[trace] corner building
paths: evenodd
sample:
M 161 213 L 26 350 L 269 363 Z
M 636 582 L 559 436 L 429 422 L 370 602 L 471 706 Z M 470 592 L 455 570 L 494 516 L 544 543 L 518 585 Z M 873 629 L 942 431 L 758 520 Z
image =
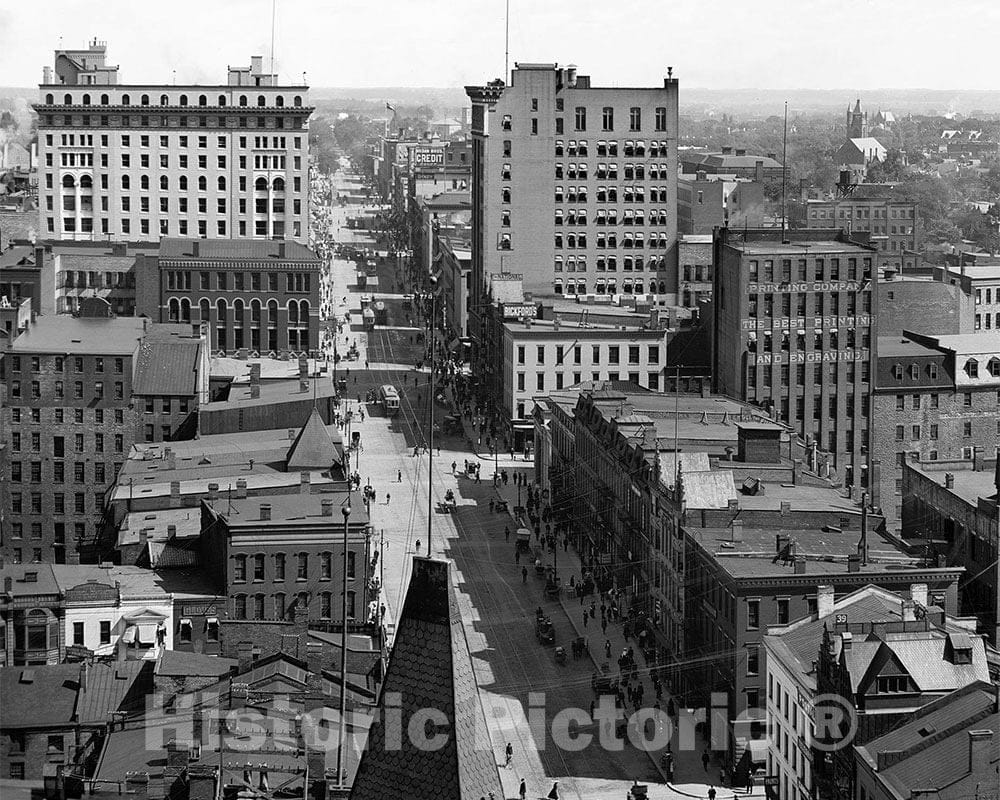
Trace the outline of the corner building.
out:
M 39 153 L 39 230 L 48 238 L 143 241 L 168 236 L 194 236 L 202 238 L 288 238 L 305 243 L 308 230 L 308 86 L 278 86 L 276 75 L 263 73 L 261 56 L 253 56 L 250 68 L 230 67 L 225 85 L 118 85 L 118 67 L 106 65 L 106 44 L 93 40 L 85 50 L 55 50 L 54 67 L 45 67 L 37 105 Z
M 871 268 L 878 253 L 874 247 L 853 241 L 839 230 L 778 231 L 764 229 L 741 231 L 721 229 L 715 239 L 713 370 L 716 392 L 772 410 L 772 416 L 833 455 L 837 480 L 862 492 L 868 488 L 869 426 L 873 352 L 872 293 L 876 291 L 877 272 Z
M 676 270 L 678 82 L 669 76 L 660 87 L 638 88 L 596 87 L 573 66 L 563 68 L 555 64 L 515 64 L 509 87 L 501 81 L 465 88 L 472 101 L 472 265 L 473 331 L 480 329 L 477 305 L 485 293 L 485 276 L 506 271 L 523 274 L 523 289 L 537 296 L 630 293 L 664 293 Z

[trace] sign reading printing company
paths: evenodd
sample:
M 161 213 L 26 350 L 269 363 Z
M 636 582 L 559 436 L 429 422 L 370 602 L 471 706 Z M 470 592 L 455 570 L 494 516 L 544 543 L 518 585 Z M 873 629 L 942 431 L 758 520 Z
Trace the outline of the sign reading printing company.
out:
M 418 147 L 413 149 L 413 166 L 442 166 L 444 163 L 444 152 L 443 148 L 430 148 Z
M 812 328 L 817 329 L 822 329 L 843 327 L 847 328 L 866 327 L 871 325 L 871 315 L 861 315 L 859 316 L 831 316 L 787 318 L 759 318 L 741 319 L 741 330 L 788 330 Z
M 809 292 L 836 292 L 845 291 L 856 292 L 861 287 L 857 281 L 815 281 L 813 282 L 781 283 L 747 283 L 747 294 L 767 293 L 796 292 L 800 293 Z

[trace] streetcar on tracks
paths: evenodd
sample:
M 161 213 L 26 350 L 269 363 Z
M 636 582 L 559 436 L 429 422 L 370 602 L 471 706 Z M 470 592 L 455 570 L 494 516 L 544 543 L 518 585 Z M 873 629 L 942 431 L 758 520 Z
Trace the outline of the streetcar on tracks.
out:
M 388 384 L 382 386 L 379 391 L 379 400 L 384 412 L 386 416 L 394 416 L 398 414 L 400 409 L 400 401 L 397 389 L 393 386 Z

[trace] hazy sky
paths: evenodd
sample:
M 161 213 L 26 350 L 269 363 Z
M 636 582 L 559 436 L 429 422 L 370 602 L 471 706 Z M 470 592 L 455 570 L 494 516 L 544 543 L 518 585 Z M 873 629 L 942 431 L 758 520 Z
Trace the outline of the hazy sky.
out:
M 658 83 L 671 64 L 683 88 L 877 88 L 988 89 L 997 87 L 996 55 L 1000 18 L 999 0 L 600 0 L 510 0 L 510 60 L 575 63 L 599 85 L 646 85 Z M 305 71 L 311 86 L 456 86 L 483 82 L 503 74 L 505 0 L 276 0 L 275 64 L 283 81 L 300 82 Z M 248 65 L 250 54 L 269 54 L 273 0 L 98 0 L 39 0 L 35 3 L 0 0 L 0 86 L 34 86 L 62 38 L 65 47 L 79 47 L 95 36 L 108 42 L 110 63 L 120 65 L 123 83 L 170 82 L 175 69 L 178 82 L 224 83 L 227 64 Z

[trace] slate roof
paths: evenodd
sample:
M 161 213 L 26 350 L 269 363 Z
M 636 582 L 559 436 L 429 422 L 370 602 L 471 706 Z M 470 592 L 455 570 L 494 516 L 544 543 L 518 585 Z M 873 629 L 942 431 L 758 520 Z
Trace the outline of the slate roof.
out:
M 168 237 L 161 240 L 160 247 L 160 260 L 194 259 L 231 260 L 237 259 L 243 261 L 249 260 L 300 261 L 319 262 L 318 257 L 306 246 L 294 241 L 239 239 L 189 239 Z M 285 255 L 281 258 L 278 253 L 283 244 Z M 195 243 L 198 248 L 198 255 L 193 254 Z
M 200 340 L 193 337 L 152 338 L 147 337 L 140 347 L 137 359 L 137 370 L 132 392 L 137 395 L 153 395 L 192 396 L 197 392 L 198 360 L 201 344 Z
M 730 499 L 734 499 L 738 497 L 735 485 L 734 476 L 731 470 L 684 472 L 682 463 L 682 480 L 687 507 L 691 509 L 719 509 L 726 508 Z
M 909 798 L 916 789 L 936 791 L 939 800 L 956 800 L 977 795 L 981 784 L 995 784 L 1000 752 L 996 745 L 1000 724 L 1000 716 L 997 712 L 996 688 L 986 682 L 974 682 L 921 708 L 911 720 L 884 735 L 856 748 L 858 756 L 897 797 Z M 972 730 L 990 730 L 993 734 L 992 743 L 986 753 L 989 757 L 984 769 L 970 771 L 968 733 Z M 903 754 L 897 760 L 878 769 L 879 753 Z
M 504 796 L 492 747 L 481 746 L 487 722 L 480 701 L 466 636 L 446 562 L 416 557 L 410 584 L 397 630 L 393 653 L 383 686 L 383 698 L 397 691 L 401 697 L 404 725 L 418 709 L 435 708 L 448 717 L 446 745 L 435 750 L 415 747 L 405 736 L 402 747 L 387 750 L 384 725 L 373 723 L 350 796 L 354 800 L 405 796 L 411 800 L 481 798 L 489 795 Z
M 330 436 L 316 407 L 314 406 L 306 423 L 299 432 L 288 451 L 287 460 L 288 471 L 311 469 L 328 469 L 340 456 Z
M 1 725 L 3 729 L 49 727 L 73 724 L 96 725 L 107 723 L 110 713 L 128 705 L 126 698 L 138 699 L 151 688 L 151 663 L 146 661 L 125 661 L 110 663 L 96 663 L 88 666 L 86 691 L 81 691 L 82 664 L 67 664 L 31 667 L 8 667 L 0 670 L 0 696 L 9 699 L 16 698 L 16 702 L 5 702 Z

